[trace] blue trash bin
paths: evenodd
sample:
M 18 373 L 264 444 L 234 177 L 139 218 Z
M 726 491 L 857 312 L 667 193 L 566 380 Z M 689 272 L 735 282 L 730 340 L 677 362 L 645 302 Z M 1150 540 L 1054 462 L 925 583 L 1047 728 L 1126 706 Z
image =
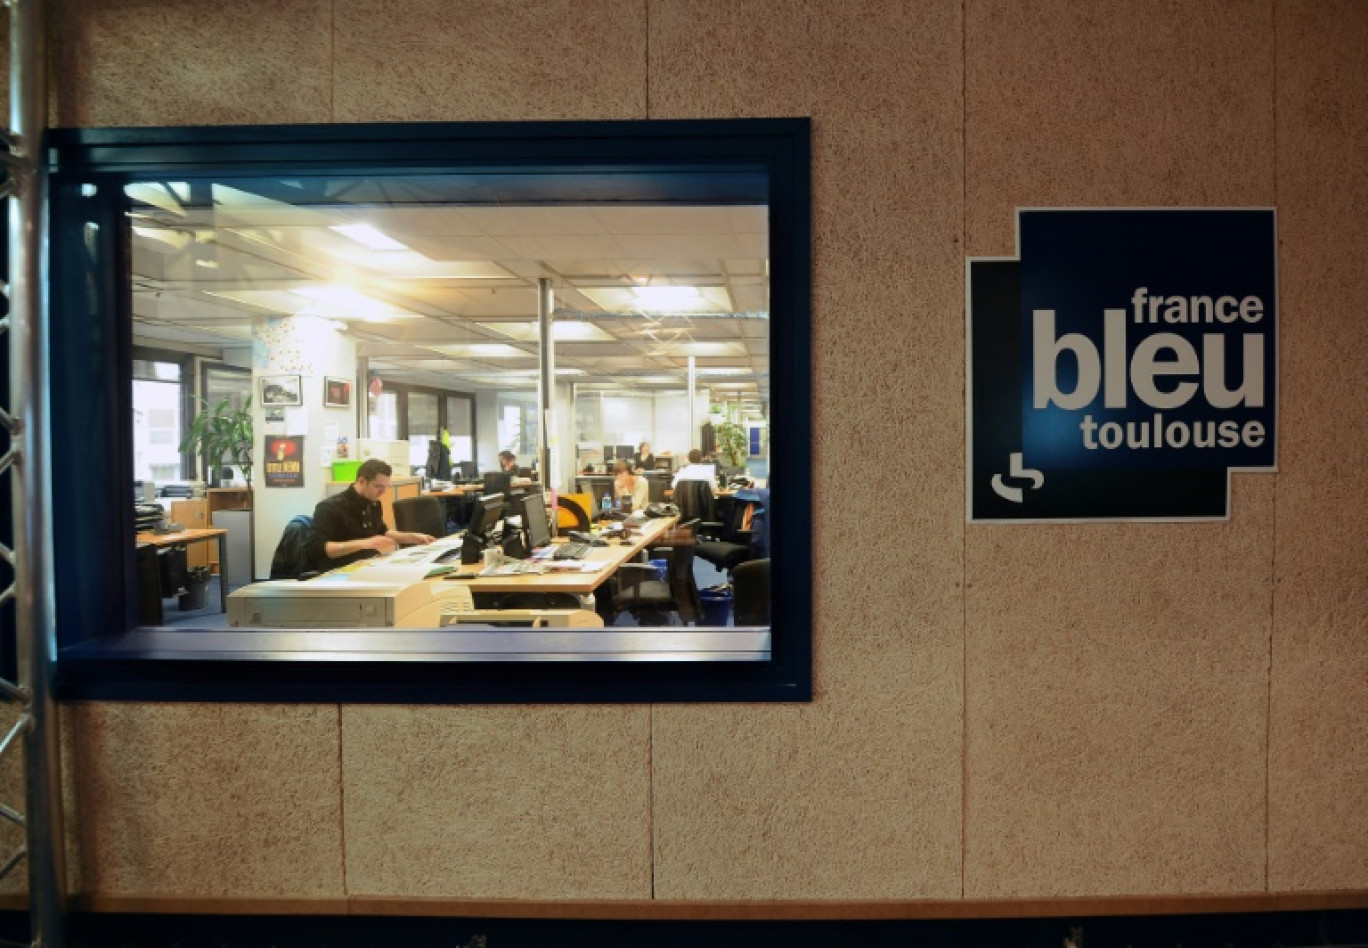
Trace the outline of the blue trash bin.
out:
M 667 576 L 668 560 L 664 559 L 651 559 L 648 564 L 656 569 L 655 580 L 663 582 L 667 581 Z
M 730 590 L 724 589 L 709 589 L 700 591 L 700 598 L 703 616 L 702 624 L 706 626 L 726 626 L 731 624 L 732 596 Z

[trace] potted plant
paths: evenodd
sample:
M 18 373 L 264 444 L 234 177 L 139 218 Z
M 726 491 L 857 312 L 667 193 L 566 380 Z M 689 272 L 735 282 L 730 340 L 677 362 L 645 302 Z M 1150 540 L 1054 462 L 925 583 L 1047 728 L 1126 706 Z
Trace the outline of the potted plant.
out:
M 226 456 L 230 464 L 239 466 L 250 489 L 252 476 L 253 425 L 250 407 L 251 399 L 250 395 L 239 408 L 232 408 L 228 399 L 224 398 L 210 410 L 207 403 L 201 400 L 203 408 L 192 421 L 189 431 L 179 446 L 181 453 L 192 452 L 199 453 L 202 468 L 209 468 L 211 482 L 215 482 L 220 465 Z
M 733 468 L 743 467 L 747 456 L 748 440 L 746 428 L 736 420 L 734 404 L 711 405 L 710 412 L 714 419 L 713 424 L 716 445 L 727 466 Z

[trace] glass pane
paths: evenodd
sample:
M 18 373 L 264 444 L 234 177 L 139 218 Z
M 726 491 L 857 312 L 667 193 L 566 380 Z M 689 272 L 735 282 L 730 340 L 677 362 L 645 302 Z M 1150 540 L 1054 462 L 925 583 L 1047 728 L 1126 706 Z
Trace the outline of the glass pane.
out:
M 424 465 L 427 459 L 429 442 L 436 436 L 438 425 L 438 395 L 419 392 L 408 392 L 407 404 L 410 465 L 415 467 Z
M 645 204 L 621 175 L 577 175 L 342 176 L 301 174 L 284 177 L 144 181 L 129 183 L 134 342 L 229 361 L 250 360 L 250 376 L 211 372 L 204 396 L 238 403 L 249 393 L 285 393 L 276 404 L 252 400 L 253 443 L 266 457 L 254 485 L 255 579 L 267 579 L 276 546 L 295 517 L 311 515 L 337 486 L 332 462 L 384 458 L 395 471 L 385 517 L 395 517 L 394 501 L 418 495 L 411 468 L 425 466 L 440 423 L 450 431 L 451 461 L 495 473 L 501 451 L 513 452 L 518 469 L 533 467 L 549 422 L 550 469 L 536 472 L 541 485 L 567 495 L 642 497 L 632 479 L 650 474 L 649 498 L 663 502 L 694 451 L 717 448 L 690 473 L 707 473 L 717 510 L 703 520 L 722 523 L 747 557 L 760 555 L 750 532 L 730 530 L 733 479 L 764 486 L 770 390 L 769 211 L 748 179 L 710 192 L 727 197 L 692 202 L 680 187 L 668 203 Z M 655 610 L 639 605 L 615 579 L 582 598 L 611 623 L 730 624 L 729 613 L 687 617 L 677 602 Z M 151 390 L 139 389 L 139 477 L 175 467 L 180 416 L 153 412 Z M 542 394 L 537 277 L 553 272 L 553 389 Z M 365 439 L 359 436 L 356 407 L 325 398 L 326 379 L 356 379 L 367 371 Z M 444 500 L 446 518 L 418 533 L 465 524 L 484 542 L 494 542 L 466 501 Z M 691 572 L 700 589 L 726 586 L 730 567 L 698 556 Z M 139 364 L 139 383 L 174 390 L 155 363 Z M 620 456 L 641 471 L 610 483 L 604 465 Z M 559 178 L 575 178 L 558 199 L 539 204 L 526 196 L 554 192 Z M 488 515 L 508 521 L 514 510 L 501 508 Z
M 181 436 L 181 385 L 176 383 L 135 380 L 133 384 L 133 401 L 134 479 L 161 483 L 181 479 L 181 456 L 178 450 Z
M 369 420 L 370 437 L 373 439 L 390 441 L 398 439 L 399 424 L 397 395 L 393 392 L 386 392 L 377 397 L 370 397 L 371 410 Z

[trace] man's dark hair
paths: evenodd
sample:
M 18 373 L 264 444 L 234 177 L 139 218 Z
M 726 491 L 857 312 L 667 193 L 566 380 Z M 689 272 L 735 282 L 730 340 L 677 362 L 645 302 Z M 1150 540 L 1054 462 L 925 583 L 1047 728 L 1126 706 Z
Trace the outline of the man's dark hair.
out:
M 516 459 L 516 455 L 512 452 L 508 450 L 504 450 L 499 453 L 498 457 L 502 460 L 512 461 Z
M 356 473 L 356 480 L 374 481 L 378 476 L 392 476 L 392 467 L 384 461 L 378 458 L 370 458 L 361 464 Z
M 694 448 L 689 451 L 687 456 L 689 463 L 693 464 L 702 463 L 702 454 L 701 450 L 697 448 Z

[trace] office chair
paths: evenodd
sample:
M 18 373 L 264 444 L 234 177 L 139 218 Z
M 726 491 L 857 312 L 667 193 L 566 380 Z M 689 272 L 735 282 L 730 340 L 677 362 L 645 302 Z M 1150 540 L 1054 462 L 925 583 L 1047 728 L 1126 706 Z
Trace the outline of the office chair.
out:
M 577 499 L 562 494 L 558 499 L 558 518 L 557 527 L 563 530 L 576 530 L 588 532 L 591 528 L 591 523 L 588 513 Z
M 704 524 L 715 524 L 715 504 L 711 484 L 706 481 L 682 480 L 674 488 L 673 502 L 679 508 L 681 522 L 698 521 Z
M 446 516 L 441 502 L 437 497 L 425 496 L 396 500 L 393 504 L 396 529 L 400 531 L 424 533 L 437 538 L 447 536 Z
M 646 477 L 648 485 L 648 503 L 662 503 L 666 502 L 666 491 L 668 487 L 668 481 L 664 475 L 652 475 Z
M 305 546 L 311 526 L 311 517 L 304 515 L 297 515 L 289 521 L 283 532 L 272 559 L 269 577 L 271 580 L 284 579 L 295 579 L 313 566 L 305 561 Z
M 770 559 L 765 558 L 748 561 L 737 565 L 732 573 L 734 626 L 768 626 L 770 622 Z
M 726 511 L 718 520 L 704 526 L 705 535 L 700 537 L 697 555 L 725 573 L 730 573 L 741 564 L 759 555 L 754 546 L 750 524 L 761 504 L 757 501 L 734 497 Z
M 651 556 L 667 560 L 666 577 L 664 581 L 655 578 L 655 567 L 642 563 L 623 563 L 616 572 L 617 584 L 613 604 L 616 611 L 629 613 L 642 625 L 665 625 L 670 615 L 677 614 L 681 624 L 696 624 L 702 618 L 702 605 L 693 572 L 693 563 L 696 541 L 693 531 L 687 527 L 677 527 L 661 536 L 662 545 L 652 548 Z

